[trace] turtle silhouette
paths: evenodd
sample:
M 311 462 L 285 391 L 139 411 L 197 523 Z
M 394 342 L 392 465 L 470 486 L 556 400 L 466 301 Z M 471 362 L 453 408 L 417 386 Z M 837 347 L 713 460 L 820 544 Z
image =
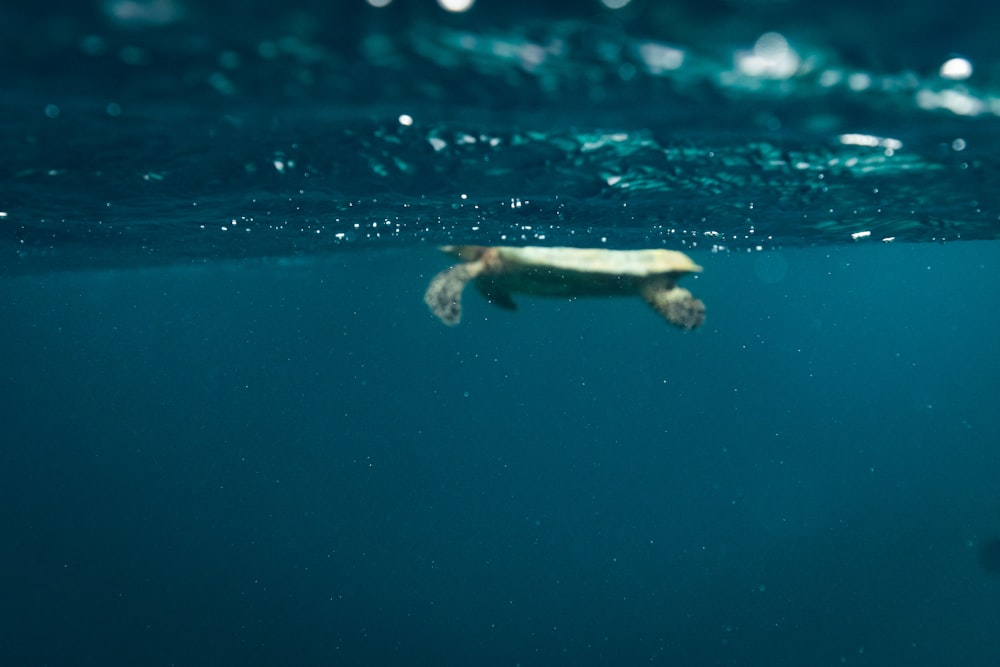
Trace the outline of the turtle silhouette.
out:
M 462 262 L 436 275 L 431 281 L 425 295 L 425 301 L 433 313 L 446 325 L 457 325 L 461 318 L 461 296 L 467 284 L 471 281 L 490 303 L 509 310 L 517 308 L 511 294 L 565 297 L 620 296 L 637 295 L 674 326 L 689 330 L 702 325 L 705 315 L 705 305 L 687 290 L 676 285 L 677 279 L 686 274 L 703 270 L 684 253 L 664 249 L 614 250 L 599 248 L 480 246 L 473 245 L 442 246 L 443 251 L 459 258 Z

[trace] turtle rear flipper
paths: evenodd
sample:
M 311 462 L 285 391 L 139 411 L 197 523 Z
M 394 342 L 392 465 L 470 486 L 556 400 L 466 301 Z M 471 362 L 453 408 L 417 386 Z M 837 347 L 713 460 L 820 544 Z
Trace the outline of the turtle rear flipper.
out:
M 477 273 L 476 264 L 460 264 L 436 275 L 430 283 L 424 297 L 425 302 L 433 313 L 443 322 L 450 326 L 456 325 L 460 322 L 461 314 L 461 295 L 466 285 Z
M 672 324 L 686 330 L 695 329 L 703 324 L 705 317 L 705 304 L 699 299 L 695 298 L 688 290 L 665 283 L 650 283 L 641 290 L 642 297 L 651 307 Z

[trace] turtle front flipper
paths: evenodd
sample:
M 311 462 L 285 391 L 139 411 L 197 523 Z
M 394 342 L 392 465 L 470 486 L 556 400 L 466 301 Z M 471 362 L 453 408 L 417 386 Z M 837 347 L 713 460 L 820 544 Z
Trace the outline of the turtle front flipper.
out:
M 674 285 L 667 281 L 652 281 L 642 288 L 641 296 L 650 306 L 671 323 L 678 327 L 688 330 L 695 329 L 703 324 L 705 317 L 705 304 L 699 299 L 695 298 L 688 290 Z
M 450 326 L 458 325 L 461 318 L 461 295 L 467 283 L 477 275 L 480 267 L 475 263 L 457 265 L 436 275 L 430 283 L 424 296 L 424 300 L 431 310 L 441 321 Z
M 486 299 L 490 303 L 504 309 L 514 311 L 517 307 L 509 292 L 497 287 L 492 281 L 487 281 L 481 278 L 475 282 L 475 286 Z

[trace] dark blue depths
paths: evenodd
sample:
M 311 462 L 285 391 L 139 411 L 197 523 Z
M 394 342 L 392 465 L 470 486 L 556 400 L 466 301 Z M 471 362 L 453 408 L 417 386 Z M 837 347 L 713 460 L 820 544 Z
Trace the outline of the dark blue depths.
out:
M 18 277 L 0 282 L 4 445 L 0 451 L 0 509 L 4 531 L 2 663 L 7 664 L 431 664 L 435 665 L 668 664 L 989 664 L 999 657 L 1000 579 L 981 568 L 976 549 L 998 533 L 997 301 L 995 243 L 811 249 L 695 256 L 707 271 L 688 285 L 709 304 L 708 325 L 689 335 L 670 329 L 638 301 L 522 301 L 517 314 L 493 309 L 475 294 L 467 294 L 466 321 L 452 330 L 435 321 L 420 302 L 425 281 L 448 262 L 430 249 L 346 253 L 302 265 L 241 264 Z

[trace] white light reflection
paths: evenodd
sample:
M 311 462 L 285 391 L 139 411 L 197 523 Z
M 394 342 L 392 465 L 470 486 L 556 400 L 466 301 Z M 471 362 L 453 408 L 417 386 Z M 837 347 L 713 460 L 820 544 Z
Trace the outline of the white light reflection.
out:
M 841 134 L 838 139 L 842 145 L 850 145 L 864 146 L 876 148 L 880 147 L 884 149 L 887 156 L 891 156 L 897 150 L 901 149 L 903 145 L 901 141 L 897 139 L 858 133 L 849 133 L 847 134 Z
M 602 4 L 608 8 L 615 10 L 623 8 L 629 4 L 630 4 L 631 0 L 601 0 Z
M 801 62 L 799 55 L 790 45 L 784 36 L 775 32 L 769 32 L 760 36 L 750 52 L 738 52 L 735 57 L 737 68 L 745 75 L 761 78 L 774 79 L 787 79 L 794 75 L 799 69 Z
M 847 84 L 849 89 L 856 92 L 860 92 L 866 90 L 872 86 L 872 78 L 869 74 L 862 72 L 854 72 L 849 75 L 847 79 Z
M 474 3 L 474 0 L 438 0 L 438 4 L 447 11 L 457 13 L 464 12 L 470 9 Z
M 922 90 L 917 93 L 916 98 L 917 103 L 921 108 L 929 110 L 938 109 L 946 109 L 958 115 L 975 116 L 985 112 L 986 106 L 983 101 L 965 92 L 956 90 L 945 90 L 938 92 L 930 90 Z
M 645 64 L 649 73 L 656 75 L 665 72 L 679 69 L 683 64 L 685 55 L 684 51 L 657 42 L 645 42 L 639 46 L 639 56 Z
M 369 5 L 375 8 L 383 8 L 389 5 L 393 0 L 366 0 Z
M 843 72 L 834 69 L 830 69 L 822 72 L 819 77 L 819 85 L 828 88 L 840 84 L 844 77 Z
M 941 77 L 952 80 L 963 80 L 967 79 L 972 75 L 973 69 L 971 62 L 964 58 L 956 57 L 948 60 L 941 65 L 940 72 Z
M 127 27 L 163 26 L 179 21 L 183 16 L 184 12 L 182 4 L 174 0 L 105 0 L 103 7 L 105 15 L 115 23 Z

